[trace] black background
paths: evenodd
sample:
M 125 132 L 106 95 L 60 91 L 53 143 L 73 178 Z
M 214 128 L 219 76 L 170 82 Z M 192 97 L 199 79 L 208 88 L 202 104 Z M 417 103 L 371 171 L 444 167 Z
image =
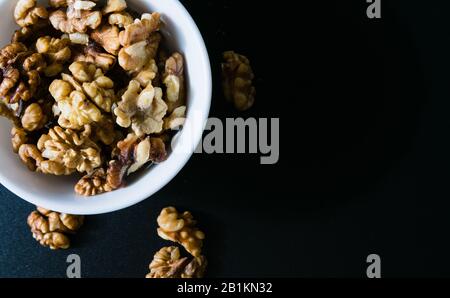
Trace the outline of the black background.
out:
M 209 51 L 214 77 L 214 91 L 211 115 L 223 119 L 227 117 L 280 117 L 280 161 L 275 165 L 259 165 L 259 155 L 217 155 L 195 154 L 178 176 L 159 192 L 147 200 L 130 208 L 109 214 L 88 217 L 82 231 L 73 238 L 73 247 L 66 251 L 51 251 L 38 245 L 32 238 L 25 217 L 34 208 L 2 187 L 0 209 L 0 277 L 65 277 L 67 255 L 74 253 L 81 255 L 83 277 L 144 277 L 154 252 L 168 243 L 156 236 L 156 218 L 161 208 L 170 205 L 192 212 L 207 235 L 205 253 L 209 261 L 208 277 L 366 277 L 366 256 L 375 252 L 381 256 L 383 277 L 434 277 L 450 275 L 448 230 L 450 226 L 449 209 L 450 128 L 449 59 L 450 20 L 446 17 L 450 5 L 435 1 L 382 1 L 382 20 L 369 20 L 366 15 L 366 0 L 336 1 L 301 1 L 295 6 L 289 1 L 208 1 L 188 0 L 183 2 L 199 26 Z M 229 48 L 249 56 L 256 74 L 257 101 L 253 109 L 239 114 L 223 100 L 220 85 L 221 53 Z

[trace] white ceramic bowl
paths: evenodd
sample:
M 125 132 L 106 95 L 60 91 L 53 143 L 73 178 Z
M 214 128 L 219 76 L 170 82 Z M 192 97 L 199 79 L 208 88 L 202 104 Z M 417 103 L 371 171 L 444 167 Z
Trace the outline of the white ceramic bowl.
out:
M 74 214 L 96 214 L 114 211 L 133 205 L 149 197 L 167 184 L 170 180 L 174 178 L 186 163 L 194 151 L 193 145 L 183 150 L 176 150 L 181 143 L 196 144 L 200 142 L 205 123 L 208 116 L 210 106 L 212 85 L 210 64 L 205 44 L 195 23 L 184 7 L 176 0 L 127 0 L 129 7 L 140 12 L 156 11 L 161 13 L 164 26 L 162 30 L 170 49 L 182 52 L 186 61 L 187 93 L 188 103 L 187 120 L 202 124 L 181 130 L 177 136 L 177 141 L 173 144 L 172 149 L 180 152 L 172 153 L 166 161 L 144 170 L 130 181 L 127 186 L 116 191 L 88 198 L 77 196 L 73 189 L 77 179 L 73 177 L 55 177 L 31 172 L 22 164 L 17 155 L 12 152 L 10 141 L 10 130 L 11 126 L 6 119 L 0 119 L 0 157 L 2 162 L 0 168 L 0 182 L 11 191 L 28 202 L 56 211 Z M 13 31 L 16 27 L 13 17 L 13 11 L 16 1 L 12 0 L 0 0 L 0 10 L 3 16 L 0 20 L 0 43 L 1 47 L 8 44 Z M 46 5 L 48 1 L 38 1 Z

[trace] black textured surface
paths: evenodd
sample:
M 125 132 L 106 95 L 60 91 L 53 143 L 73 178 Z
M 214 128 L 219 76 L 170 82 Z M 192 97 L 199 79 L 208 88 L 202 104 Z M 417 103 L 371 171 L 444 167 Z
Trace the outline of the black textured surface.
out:
M 383 18 L 380 22 L 365 18 L 366 1 L 302 1 L 297 10 L 279 2 L 268 5 L 254 1 L 183 1 L 198 23 L 208 46 L 215 78 L 212 117 L 281 117 L 281 158 L 277 165 L 261 166 L 257 155 L 195 155 L 177 177 L 153 197 L 133 207 L 110 214 L 89 217 L 81 232 L 73 238 L 74 247 L 69 250 L 53 252 L 40 246 L 32 239 L 25 221 L 33 207 L 2 188 L 0 207 L 0 277 L 65 277 L 66 256 L 74 252 L 81 256 L 83 277 L 143 277 L 154 252 L 167 243 L 156 236 L 156 217 L 161 208 L 168 205 L 192 211 L 206 234 L 205 253 L 210 262 L 208 277 L 271 277 L 288 276 L 311 277 L 365 277 L 367 254 L 376 253 L 382 257 L 382 276 L 450 276 L 450 265 L 447 256 L 450 246 L 448 239 L 450 199 L 448 185 L 450 164 L 448 134 L 450 128 L 448 75 L 449 59 L 447 4 L 436 5 L 422 1 L 383 1 Z M 249 112 L 238 114 L 223 102 L 220 89 L 220 53 L 229 48 L 250 56 L 257 78 L 257 104 Z

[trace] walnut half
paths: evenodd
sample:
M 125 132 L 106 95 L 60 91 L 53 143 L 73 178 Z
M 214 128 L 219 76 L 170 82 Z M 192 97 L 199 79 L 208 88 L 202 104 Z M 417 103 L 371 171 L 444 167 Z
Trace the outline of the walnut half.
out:
M 80 229 L 84 221 L 84 216 L 65 214 L 56 212 L 39 207 L 37 207 L 37 210 L 30 213 L 28 217 L 27 222 L 35 239 L 42 245 L 50 247 L 52 250 L 57 249 L 66 249 L 70 247 L 70 241 L 66 234 L 73 234 Z
M 16 5 L 14 12 L 14 17 L 16 22 L 19 26 L 24 27 L 33 25 L 37 24 L 40 20 L 44 20 L 48 18 L 48 12 L 44 7 L 36 6 L 36 0 L 19 0 Z
M 160 237 L 164 239 L 179 243 L 194 257 L 200 257 L 203 244 L 203 240 L 205 237 L 204 233 L 198 229 L 191 213 L 187 211 L 181 214 L 173 207 L 168 207 L 163 209 L 157 219 L 158 226 L 157 232 Z
M 28 106 L 25 110 L 21 120 L 22 126 L 22 127 L 28 131 L 34 131 L 40 129 L 44 126 L 47 121 L 47 115 L 45 115 L 41 107 L 38 103 L 32 103 L 32 104 Z
M 38 141 L 37 147 L 42 153 L 42 157 L 61 165 L 65 168 L 73 171 L 76 170 L 81 173 L 85 172 L 89 173 L 100 166 L 102 162 L 101 157 L 101 150 L 99 146 L 83 133 L 73 131 L 69 129 L 64 129 L 58 126 L 55 126 L 49 130 L 48 134 L 43 134 Z
M 91 173 L 86 175 L 79 180 L 75 186 L 75 192 L 80 195 L 85 196 L 92 196 L 100 194 L 114 190 L 114 188 L 109 184 L 105 170 L 103 168 L 99 168 Z
M 158 133 L 162 131 L 164 122 L 163 119 L 167 111 L 167 105 L 162 98 L 162 89 L 158 87 L 153 87 L 151 83 L 144 89 L 142 89 L 139 82 L 135 80 L 131 80 L 126 91 L 122 96 L 122 99 L 114 110 L 117 124 L 126 128 L 131 126 L 134 133 L 138 136 L 142 136 L 147 134 Z
M 186 257 L 181 258 L 181 256 L 179 248 L 174 246 L 161 248 L 154 256 L 154 258 L 149 266 L 150 273 L 146 275 L 146 278 L 199 278 L 203 277 L 206 268 L 207 262 L 204 256 L 197 257 L 190 260 Z
M 222 65 L 223 87 L 224 94 L 226 99 L 234 104 L 235 107 L 240 111 L 245 111 L 254 105 L 256 90 L 252 83 L 254 76 L 249 60 L 244 56 L 231 51 L 228 51 L 223 54 L 224 62 Z

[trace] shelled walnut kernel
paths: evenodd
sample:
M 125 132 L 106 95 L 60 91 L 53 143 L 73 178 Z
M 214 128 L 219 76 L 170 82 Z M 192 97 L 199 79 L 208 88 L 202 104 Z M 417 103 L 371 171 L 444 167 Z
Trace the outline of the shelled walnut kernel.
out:
M 201 250 L 203 245 L 203 240 L 205 237 L 204 233 L 198 229 L 191 213 L 187 211 L 181 214 L 173 207 L 168 207 L 163 209 L 157 219 L 158 225 L 159 226 L 157 230 L 159 236 L 164 239 L 179 243 L 192 255 L 198 258 L 201 254 Z
M 84 216 L 65 214 L 56 212 L 39 207 L 37 207 L 37 210 L 30 213 L 28 217 L 27 222 L 31 230 L 34 239 L 44 246 L 50 247 L 52 250 L 59 249 L 66 249 L 70 247 L 70 241 L 67 234 L 73 234 L 80 229 L 84 221 Z

